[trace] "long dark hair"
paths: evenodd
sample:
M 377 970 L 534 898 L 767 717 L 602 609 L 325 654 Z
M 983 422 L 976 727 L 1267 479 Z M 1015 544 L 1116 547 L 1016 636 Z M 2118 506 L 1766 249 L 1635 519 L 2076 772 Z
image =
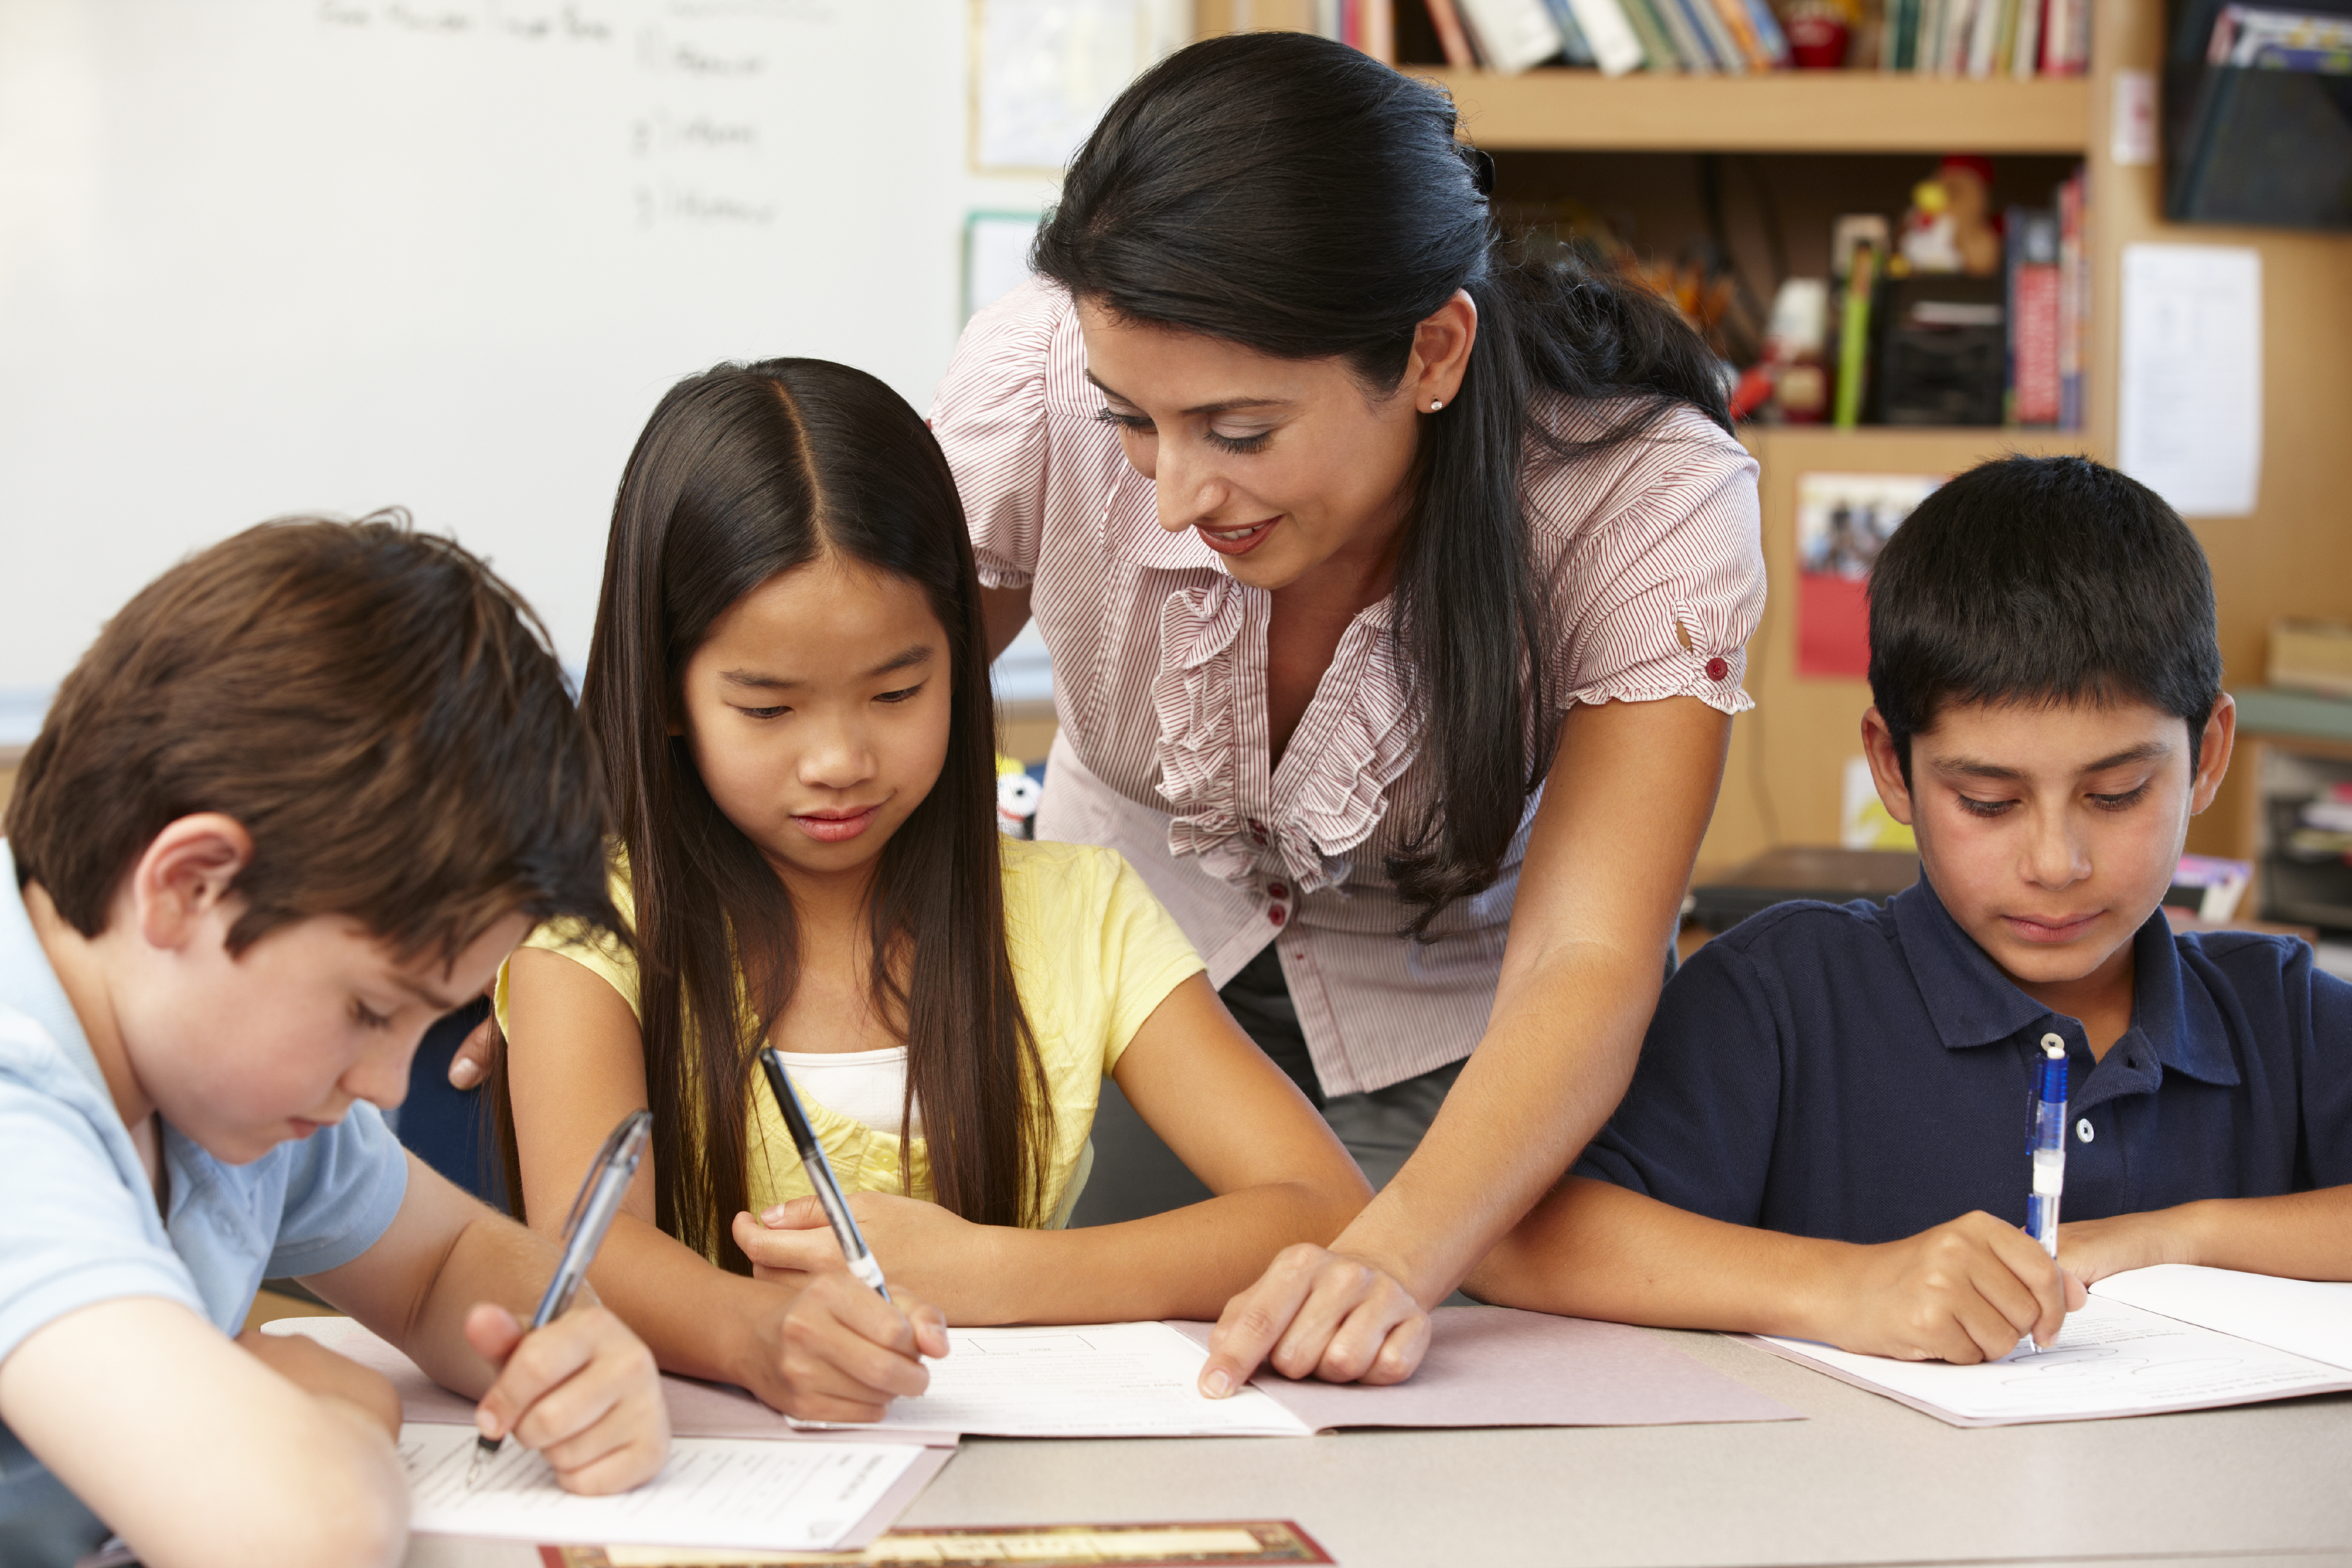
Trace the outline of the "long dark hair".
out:
M 1418 325 L 1461 289 L 1475 302 L 1480 328 L 1463 385 L 1443 416 L 1424 419 L 1394 582 L 1395 619 L 1436 776 L 1435 802 L 1387 868 L 1417 914 L 1417 935 L 1448 902 L 1490 885 L 1551 754 L 1546 670 L 1555 632 L 1520 497 L 1528 450 L 1561 461 L 1635 437 L 1685 403 L 1731 428 L 1717 368 L 1696 333 L 1655 295 L 1528 245 L 1506 246 L 1488 210 L 1491 162 L 1455 140 L 1455 110 L 1444 94 L 1340 44 L 1302 34 L 1256 33 L 1206 39 L 1171 56 L 1125 89 L 1076 156 L 1032 255 L 1038 273 L 1125 319 L 1221 337 L 1280 358 L 1345 358 L 1361 383 L 1385 395 L 1401 379 Z M 1529 412 L 1539 389 L 1611 406 L 1606 428 L 1583 440 L 1566 439 Z
M 659 1226 L 739 1273 L 749 1269 L 729 1226 L 748 1198 L 747 1113 L 755 1052 L 794 990 L 799 946 L 793 904 L 773 868 L 709 798 L 683 735 L 682 670 L 719 617 L 748 592 L 828 550 L 920 586 L 946 633 L 952 692 L 948 755 L 936 784 L 883 849 L 869 900 L 872 996 L 908 1045 L 907 1109 L 919 1102 L 938 1202 L 976 1223 L 1018 1224 L 1040 1215 L 1050 1121 L 1036 1047 L 1016 995 L 1005 940 L 995 788 L 993 722 L 975 566 L 957 490 L 939 446 L 914 410 L 874 376 L 827 361 L 787 359 L 718 367 L 681 382 L 663 398 L 630 457 L 616 500 L 582 707 L 607 760 L 614 808 L 632 879 Z

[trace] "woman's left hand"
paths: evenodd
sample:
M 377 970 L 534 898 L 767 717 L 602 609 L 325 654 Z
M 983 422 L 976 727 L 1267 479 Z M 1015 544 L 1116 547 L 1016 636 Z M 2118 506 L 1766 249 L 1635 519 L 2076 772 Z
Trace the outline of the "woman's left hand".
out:
M 964 1220 L 935 1204 L 896 1194 L 864 1191 L 849 1194 L 849 1206 L 887 1280 L 940 1307 L 950 1322 L 985 1321 L 990 1316 L 981 1296 L 992 1276 L 985 1257 L 992 1228 Z M 759 1214 L 739 1213 L 732 1226 L 734 1239 L 752 1262 L 754 1278 L 799 1290 L 818 1269 L 840 1267 L 842 1252 L 820 1205 L 812 1195 L 774 1205 Z

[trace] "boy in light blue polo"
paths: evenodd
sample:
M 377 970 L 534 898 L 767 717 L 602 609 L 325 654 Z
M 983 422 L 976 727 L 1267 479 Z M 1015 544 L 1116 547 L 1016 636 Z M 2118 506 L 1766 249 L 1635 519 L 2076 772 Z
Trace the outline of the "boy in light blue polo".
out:
M 650 1354 L 593 1300 L 528 1337 L 519 1327 L 557 1262 L 552 1244 L 479 1205 L 399 1149 L 377 1110 L 398 1103 L 425 1025 L 482 988 L 521 934 L 551 914 L 607 920 L 599 777 L 557 667 L 518 600 L 464 551 L 390 522 L 289 521 L 248 531 L 172 569 L 121 610 L 64 684 L 8 801 L 0 876 L 0 1563 L 63 1568 L 113 1531 L 151 1564 L 393 1563 L 403 1551 L 407 1499 L 396 1452 L 400 1405 L 385 1380 L 307 1340 L 236 1334 L 264 1275 L 296 1277 L 398 1345 L 445 1384 L 481 1397 L 479 1426 L 538 1449 L 572 1490 L 617 1491 L 656 1474 L 667 1456 L 667 1423 Z

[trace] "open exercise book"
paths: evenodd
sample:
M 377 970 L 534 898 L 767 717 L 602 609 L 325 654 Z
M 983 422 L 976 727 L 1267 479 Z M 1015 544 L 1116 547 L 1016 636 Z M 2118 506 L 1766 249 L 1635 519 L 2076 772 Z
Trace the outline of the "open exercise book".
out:
M 1975 1365 L 1905 1362 L 1850 1352 L 1811 1342 L 1765 1336 L 1755 1342 L 1782 1355 L 1958 1426 L 1975 1426 L 2136 1415 L 2258 1402 L 2352 1389 L 2352 1284 L 2305 1282 L 2199 1267 L 2166 1265 L 2119 1274 L 2095 1284 L 2086 1307 L 2070 1316 L 2054 1345 Z

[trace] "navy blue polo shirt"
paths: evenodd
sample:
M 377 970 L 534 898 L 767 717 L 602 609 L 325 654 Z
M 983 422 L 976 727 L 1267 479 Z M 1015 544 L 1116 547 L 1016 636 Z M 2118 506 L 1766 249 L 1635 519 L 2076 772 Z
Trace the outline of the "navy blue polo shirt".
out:
M 2070 1069 L 2064 1221 L 2151 1210 L 2195 1200 L 2269 1195 L 2352 1182 L 2352 985 L 2313 968 L 2309 948 L 2291 938 L 2237 932 L 2174 936 L 2160 910 L 2136 934 L 2133 1024 L 2100 1061 L 2091 1058 L 2082 1026 L 2025 995 L 1956 922 L 1924 879 L 1884 905 L 1791 902 L 1754 916 L 1700 949 L 1666 986 L 1624 1102 L 1573 1169 L 1714 1219 L 1866 1245 L 1906 1237 L 1976 1209 L 2024 1224 L 2034 1063 L 2045 1033 L 2066 1041 Z

